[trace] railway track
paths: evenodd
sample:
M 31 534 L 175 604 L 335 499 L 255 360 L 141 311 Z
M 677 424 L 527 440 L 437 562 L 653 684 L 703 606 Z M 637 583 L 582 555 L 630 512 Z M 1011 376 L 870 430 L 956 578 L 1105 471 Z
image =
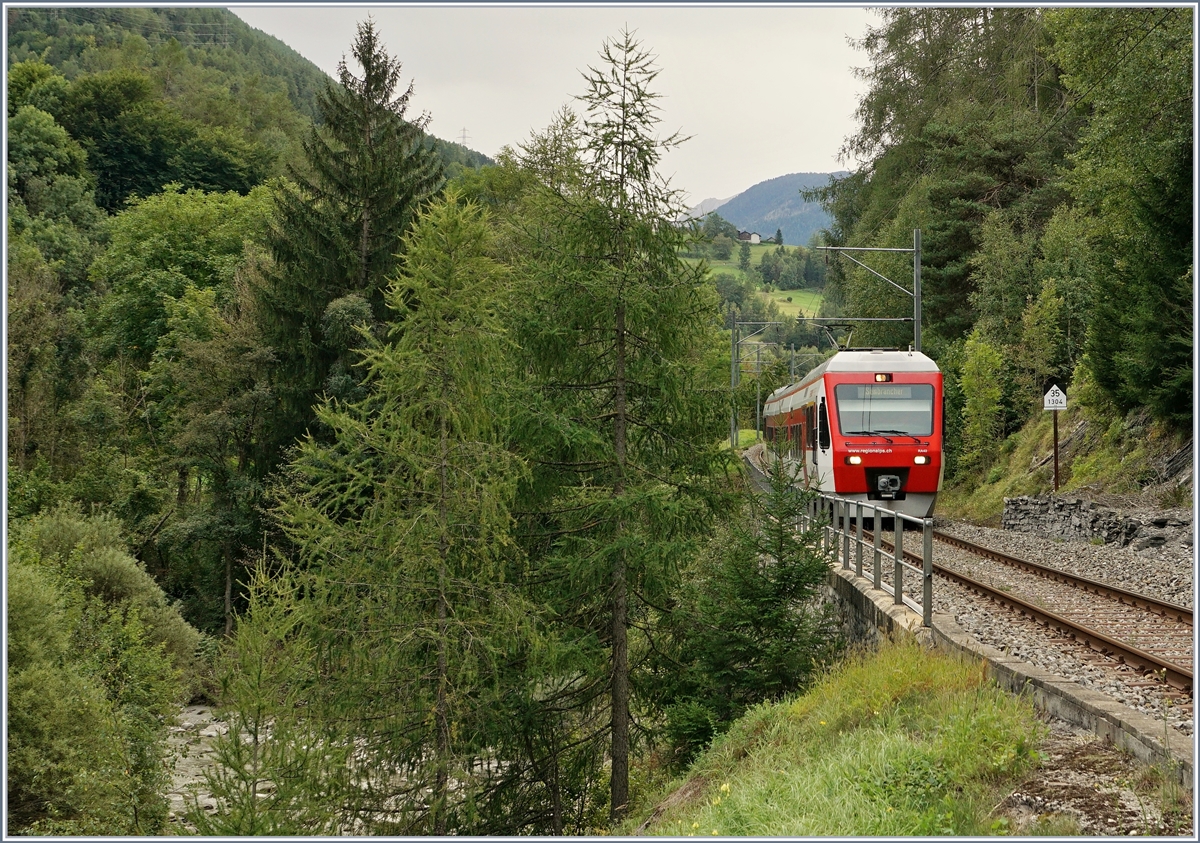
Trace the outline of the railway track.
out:
M 1114 661 L 1167 684 L 1191 697 L 1193 684 L 1193 614 L 1190 608 L 1136 593 L 1013 556 L 935 530 L 935 540 L 996 564 L 980 574 L 969 564 L 952 567 L 934 559 L 934 574 L 955 582 L 988 599 L 1012 609 Z M 920 555 L 905 551 L 905 556 L 920 567 Z M 881 545 L 891 554 L 895 547 L 881 538 Z

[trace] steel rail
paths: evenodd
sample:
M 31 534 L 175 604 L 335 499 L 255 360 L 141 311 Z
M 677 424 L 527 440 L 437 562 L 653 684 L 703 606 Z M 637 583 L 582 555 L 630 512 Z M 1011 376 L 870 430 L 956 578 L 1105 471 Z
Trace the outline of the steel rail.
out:
M 1193 626 L 1193 612 L 1191 608 L 1134 592 L 1099 581 L 1079 576 L 1048 566 L 1026 560 L 935 530 L 934 535 L 935 539 L 975 554 L 1037 574 L 1100 596 L 1110 597 L 1116 600 L 1178 621 Z
M 1191 695 L 1193 684 L 1193 672 L 1189 669 L 1165 660 L 1145 651 L 1007 593 L 993 588 L 953 569 L 934 563 L 934 572 L 963 585 L 989 599 L 1013 609 L 1044 625 L 1052 627 L 1108 657 L 1129 665 L 1138 670 L 1159 676 L 1168 684 Z M 894 545 L 881 538 L 881 548 L 890 545 L 894 553 Z M 905 551 L 903 555 L 918 558 L 915 554 Z

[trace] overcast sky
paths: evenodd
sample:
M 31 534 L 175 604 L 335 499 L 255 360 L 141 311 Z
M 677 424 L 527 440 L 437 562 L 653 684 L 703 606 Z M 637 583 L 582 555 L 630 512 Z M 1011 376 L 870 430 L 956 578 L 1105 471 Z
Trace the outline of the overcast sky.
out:
M 433 135 L 461 143 L 491 156 L 545 128 L 559 109 L 585 90 L 581 73 L 597 62 L 602 42 L 628 26 L 658 59 L 662 136 L 678 130 L 693 138 L 666 157 L 662 170 L 694 205 L 707 198 L 726 199 L 761 181 L 791 173 L 852 169 L 855 162 L 838 162 L 838 149 L 854 128 L 853 113 L 864 87 L 851 70 L 866 63 L 865 54 L 848 44 L 879 22 L 875 13 L 861 7 L 812 5 L 747 7 L 685 5 L 588 7 L 572 3 L 554 7 L 405 6 L 399 5 L 330 6 L 231 6 L 232 11 L 252 26 L 277 37 L 331 75 L 352 44 L 357 24 L 371 14 L 390 54 L 402 60 L 404 79 L 416 81 L 410 113 L 429 112 Z

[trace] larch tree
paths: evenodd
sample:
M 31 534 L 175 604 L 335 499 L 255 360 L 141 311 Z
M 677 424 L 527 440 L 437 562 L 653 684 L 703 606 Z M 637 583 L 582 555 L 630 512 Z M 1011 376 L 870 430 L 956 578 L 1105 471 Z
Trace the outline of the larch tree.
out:
M 531 459 L 537 466 L 539 498 L 527 532 L 538 535 L 537 578 L 563 623 L 576 625 L 579 644 L 595 654 L 596 681 L 581 688 L 582 695 L 605 689 L 611 764 L 610 816 L 615 823 L 628 809 L 630 745 L 634 730 L 631 678 L 641 656 L 639 629 L 649 617 L 648 606 L 669 603 L 680 556 L 689 552 L 708 524 L 707 478 L 715 464 L 727 398 L 714 386 L 720 368 L 710 357 L 718 318 L 716 300 L 701 268 L 690 267 L 678 258 L 688 232 L 675 224 L 683 205 L 657 170 L 663 153 L 681 142 L 679 135 L 658 138 L 659 108 L 651 86 L 658 72 L 653 58 L 628 31 L 603 45 L 600 67 L 588 70 L 581 119 L 566 111 L 549 133 L 524 149 L 524 163 L 542 182 L 543 190 L 527 230 L 524 299 L 518 335 L 536 391 L 526 418 Z
M 400 91 L 402 63 L 387 53 L 371 20 L 360 24 L 351 52 L 363 75 L 353 75 L 344 58 L 338 67 L 338 86 L 328 84 L 317 100 L 322 120 L 304 144 L 306 168 L 289 168 L 289 179 L 276 192 L 276 224 L 267 238 L 277 270 L 261 292 L 268 318 L 263 330 L 279 356 L 277 385 L 287 409 L 280 432 L 284 444 L 301 435 L 313 420 L 311 407 L 322 392 L 341 397 L 358 397 L 352 365 L 358 325 L 379 326 L 386 316 L 385 289 L 396 268 L 402 241 L 422 202 L 439 190 L 444 180 L 441 163 L 425 138 L 426 114 L 414 120 L 407 116 L 414 85 Z
M 504 570 L 515 550 L 510 528 L 510 505 L 523 465 L 504 445 L 508 353 L 498 311 L 505 288 L 503 268 L 487 256 L 489 230 L 480 207 L 452 193 L 430 206 L 406 241 L 402 269 L 385 297 L 393 317 L 386 342 L 372 341 L 363 352 L 365 398 L 353 403 L 328 400 L 316 412 L 331 434 L 329 443 L 309 437 L 296 451 L 275 513 L 298 552 L 278 577 L 296 584 L 286 614 L 261 601 L 264 629 L 252 615 L 237 638 L 248 645 L 272 635 L 271 624 L 283 617 L 293 630 L 285 637 L 306 670 L 288 680 L 281 692 L 295 695 L 301 684 L 305 724 L 293 724 L 288 734 L 303 742 L 317 735 L 331 746 L 355 746 L 344 778 L 295 789 L 311 794 L 336 785 L 331 801 L 342 814 L 333 822 L 344 831 L 444 834 L 466 826 L 491 758 L 503 660 L 520 648 L 533 612 L 505 581 Z

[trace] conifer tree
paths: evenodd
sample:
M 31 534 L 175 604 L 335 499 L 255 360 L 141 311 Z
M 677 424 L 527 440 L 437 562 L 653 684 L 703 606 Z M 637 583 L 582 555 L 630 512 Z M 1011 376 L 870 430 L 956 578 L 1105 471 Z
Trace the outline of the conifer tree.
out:
M 526 166 L 544 182 L 541 214 L 529 228 L 526 298 L 530 299 L 518 336 L 539 393 L 527 418 L 537 446 L 529 451 L 539 463 L 540 516 L 527 529 L 545 542 L 538 548 L 539 580 L 564 623 L 575 624 L 580 645 L 604 661 L 593 664 L 594 686 L 606 688 L 611 763 L 610 812 L 616 822 L 628 809 L 630 741 L 634 732 L 631 675 L 641 656 L 637 630 L 651 605 L 669 599 L 679 561 L 708 526 L 704 478 L 711 475 L 726 405 L 714 385 L 719 368 L 706 359 L 717 323 L 716 301 L 699 268 L 690 268 L 677 257 L 688 234 L 675 224 L 683 203 L 656 170 L 664 151 L 682 142 L 678 134 L 662 140 L 655 133 L 659 122 L 653 58 L 628 31 L 603 45 L 601 66 L 587 71 L 581 123 L 566 114 L 543 141 L 556 140 L 561 155 L 548 153 L 542 141 L 526 147 Z
M 378 325 L 385 318 L 384 289 L 397 266 L 402 240 L 423 201 L 440 189 L 444 179 L 440 161 L 426 141 L 427 114 L 413 120 L 407 116 L 413 85 L 400 92 L 401 63 L 386 52 L 372 21 L 359 24 L 351 54 L 363 70 L 360 77 L 351 72 L 344 58 L 338 67 L 338 86 L 328 84 L 317 100 L 322 120 L 304 144 L 306 169 L 290 168 L 290 181 L 276 191 L 277 222 L 268 238 L 277 269 L 273 278 L 262 292 L 270 317 L 264 331 L 279 357 L 278 384 L 290 417 L 282 432 L 284 443 L 302 433 L 312 419 L 310 407 L 321 391 L 346 398 L 357 397 L 350 372 L 357 325 Z
M 796 529 L 816 494 L 804 488 L 797 463 L 785 457 L 782 439 L 771 453 L 768 471 L 756 489 L 748 484 L 741 507 L 683 573 L 683 584 L 674 609 L 664 614 L 662 625 L 667 641 L 652 657 L 657 668 L 648 686 L 665 713 L 665 732 L 672 752 L 671 765 L 680 768 L 752 706 L 802 690 L 820 664 L 829 662 L 839 649 L 835 614 L 820 598 L 820 588 L 828 576 L 828 561 L 819 550 L 820 525 Z
M 268 625 L 286 616 L 294 631 L 285 638 L 307 670 L 283 690 L 294 695 L 296 682 L 305 683 L 303 717 L 287 733 L 308 741 L 315 734 L 332 746 L 355 745 L 344 779 L 293 788 L 309 795 L 330 787 L 342 831 L 443 834 L 462 827 L 478 791 L 481 762 L 491 758 L 503 658 L 519 649 L 532 612 L 505 582 L 504 569 L 512 553 L 509 507 L 522 464 L 503 446 L 507 350 L 497 311 L 504 288 L 502 268 L 486 256 L 488 229 L 480 208 L 452 192 L 429 208 L 407 240 L 402 274 L 386 294 L 393 319 L 387 343 L 374 342 L 363 352 L 366 396 L 356 403 L 326 402 L 316 412 L 332 436 L 327 444 L 310 437 L 299 447 L 277 509 L 278 519 L 299 553 L 282 574 L 296 584 L 289 612 L 250 616 L 238 640 L 253 645 L 259 620 Z

